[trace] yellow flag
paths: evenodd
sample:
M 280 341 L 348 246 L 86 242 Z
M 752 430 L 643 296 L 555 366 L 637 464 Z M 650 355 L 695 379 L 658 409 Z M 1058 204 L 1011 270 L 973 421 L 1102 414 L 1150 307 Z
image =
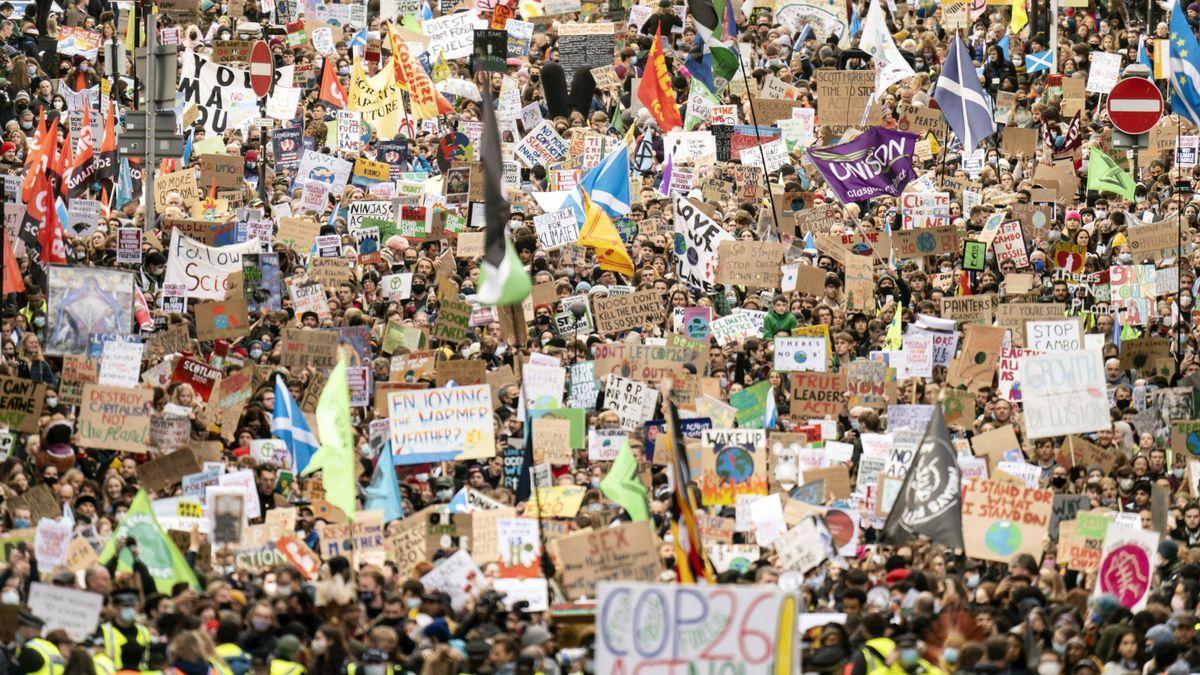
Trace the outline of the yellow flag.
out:
M 1010 29 L 1014 35 L 1018 34 L 1028 23 L 1028 15 L 1025 8 L 1025 4 L 1024 0 L 1012 0 L 1012 9 L 1010 25 Z
M 379 138 L 388 139 L 395 137 L 399 129 L 403 113 L 402 99 L 398 85 L 396 84 L 394 67 L 390 59 L 383 66 L 379 73 L 368 78 L 359 61 L 356 57 L 353 65 L 349 92 L 348 110 L 361 112 L 363 121 L 375 129 Z
M 127 53 L 132 53 L 135 47 L 135 29 L 138 19 L 136 10 L 137 2 L 131 4 L 131 8 L 127 20 L 126 32 L 124 41 L 125 47 Z
M 594 249 L 602 269 L 613 271 L 629 276 L 633 275 L 633 263 L 613 223 L 605 211 L 593 203 L 586 191 L 581 188 L 584 203 L 585 219 L 578 238 L 578 244 Z

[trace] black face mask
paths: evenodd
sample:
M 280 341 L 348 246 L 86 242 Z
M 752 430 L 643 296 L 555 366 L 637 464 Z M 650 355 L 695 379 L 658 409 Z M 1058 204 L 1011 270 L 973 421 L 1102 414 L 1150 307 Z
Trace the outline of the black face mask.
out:
M 1051 485 L 1057 488 L 1062 488 L 1066 486 L 1068 481 L 1066 477 L 1060 476 L 1055 476 L 1050 480 Z
M 1132 402 L 1130 399 L 1122 399 L 1116 401 L 1116 405 L 1118 409 L 1123 410 L 1129 408 Z

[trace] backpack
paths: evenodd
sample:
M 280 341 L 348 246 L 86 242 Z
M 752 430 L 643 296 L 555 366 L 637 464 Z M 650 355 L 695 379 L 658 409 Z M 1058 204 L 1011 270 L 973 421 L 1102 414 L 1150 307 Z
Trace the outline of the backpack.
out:
M 252 660 L 249 654 L 243 653 L 240 655 L 226 659 L 226 663 L 229 667 L 230 671 L 235 675 L 246 675 L 252 672 Z

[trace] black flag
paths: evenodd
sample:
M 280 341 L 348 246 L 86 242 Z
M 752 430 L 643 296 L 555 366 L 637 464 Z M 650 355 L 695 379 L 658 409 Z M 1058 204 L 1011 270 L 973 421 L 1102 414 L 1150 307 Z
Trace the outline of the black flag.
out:
M 961 476 L 942 409 L 937 405 L 909 470 L 906 475 L 884 526 L 883 536 L 886 541 L 906 541 L 922 535 L 937 543 L 963 548 L 961 492 L 962 487 Z

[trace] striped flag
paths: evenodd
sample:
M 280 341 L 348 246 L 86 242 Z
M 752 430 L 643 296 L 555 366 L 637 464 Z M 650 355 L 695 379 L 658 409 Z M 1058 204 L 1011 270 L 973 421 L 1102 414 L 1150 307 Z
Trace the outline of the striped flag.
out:
M 272 434 L 286 444 L 293 458 L 293 468 L 297 475 L 306 468 L 319 446 L 318 442 L 302 413 L 284 382 L 284 377 L 277 377 L 275 385 L 275 398 L 272 423 Z
M 933 98 L 937 103 L 951 129 L 967 151 L 973 150 L 984 140 L 995 133 L 995 125 L 991 107 L 982 89 L 968 50 L 960 38 L 956 36 L 950 46 L 947 60 L 938 79 Z
M 484 258 L 481 264 L 477 293 L 479 302 L 497 306 L 520 304 L 531 292 L 531 280 L 506 232 L 511 208 L 503 193 L 500 137 L 490 95 L 482 96 L 483 128 L 481 143 L 482 166 L 485 176 L 485 206 L 486 220 Z
M 713 583 L 714 577 L 711 564 L 705 554 L 696 515 L 698 501 L 695 488 L 692 484 L 685 445 L 680 429 L 678 414 L 674 403 L 668 399 L 663 402 L 666 421 L 665 429 L 667 445 L 671 448 L 674 462 L 674 499 L 675 519 L 671 524 L 675 550 L 676 569 L 678 580 L 682 583 L 695 583 L 699 578 Z

